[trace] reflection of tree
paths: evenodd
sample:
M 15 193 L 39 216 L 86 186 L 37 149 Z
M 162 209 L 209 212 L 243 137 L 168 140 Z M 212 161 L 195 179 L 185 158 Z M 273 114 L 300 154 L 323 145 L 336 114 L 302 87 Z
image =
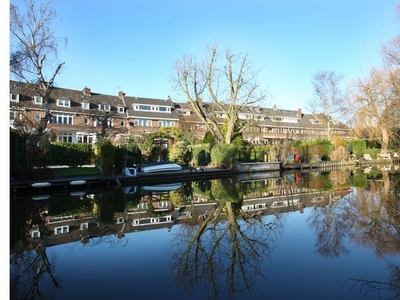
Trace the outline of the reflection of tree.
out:
M 362 246 L 370 248 L 374 248 L 378 257 L 400 253 L 400 240 L 399 242 L 400 227 L 399 195 L 392 189 L 389 174 L 382 174 L 382 181 L 373 181 L 369 182 L 368 193 L 363 190 L 357 190 L 356 196 L 352 200 L 351 210 L 348 213 L 347 218 L 353 222 L 350 228 L 350 236 L 353 241 Z M 362 230 L 355 230 L 358 228 L 362 228 Z
M 399 206 L 400 196 L 398 192 L 398 174 L 392 178 L 388 173 L 382 173 L 382 180 L 376 181 L 369 181 L 368 189 L 357 189 L 354 197 L 348 200 L 349 205 L 345 217 L 349 224 L 348 229 L 351 240 L 357 244 L 367 248 L 373 248 L 377 257 L 384 258 L 390 255 L 400 255 L 400 215 Z M 384 282 L 371 278 L 366 278 L 362 277 L 358 279 L 352 278 L 347 281 L 352 282 L 353 286 L 359 285 L 362 292 L 368 293 L 385 289 L 391 290 L 396 297 L 400 297 L 400 266 L 388 262 L 388 268 L 390 272 L 389 280 Z
M 310 226 L 314 228 L 316 232 L 316 243 L 315 247 L 317 252 L 323 257 L 337 257 L 348 252 L 348 250 L 344 245 L 344 238 L 346 233 L 347 225 L 345 221 L 342 217 L 343 206 L 341 202 L 334 202 L 334 192 L 326 192 L 321 201 L 316 204 L 309 217 L 308 221 Z
M 241 210 L 242 200 L 239 191 L 239 186 L 228 180 L 214 180 L 211 188 L 212 196 L 216 201 L 213 208 L 197 227 L 183 227 L 178 239 L 182 242 L 175 245 L 179 247 L 174 253 L 172 264 L 176 273 L 177 282 L 188 290 L 194 290 L 198 284 L 203 283 L 209 290 L 209 295 L 212 299 L 225 298 L 221 287 L 226 285 L 223 280 L 227 282 L 227 296 L 232 297 L 236 292 L 251 291 L 253 280 L 260 271 L 260 261 L 272 251 L 271 247 L 281 224 L 277 221 L 266 223 L 261 216 L 252 216 Z
M 47 299 L 47 290 L 49 289 L 48 280 L 52 282 L 54 287 L 59 288 L 61 287 L 52 269 L 51 264 L 46 252 L 47 236 L 47 231 L 45 224 L 47 217 L 47 212 L 43 209 L 37 209 L 31 213 L 26 222 L 28 228 L 34 225 L 39 227 L 40 233 L 43 238 L 40 243 L 39 242 L 33 250 L 32 246 L 25 239 L 21 239 L 20 242 L 13 245 L 10 263 L 10 293 L 11 299 Z M 41 287 L 46 288 L 46 295 L 43 295 Z
M 359 287 L 360 291 L 363 295 L 368 294 L 372 292 L 377 292 L 379 296 L 381 291 L 387 290 L 391 292 L 393 297 L 389 299 L 396 299 L 400 298 L 400 267 L 393 264 L 388 264 L 389 274 L 388 279 L 389 277 L 389 282 L 380 281 L 373 279 L 363 277 L 359 278 L 351 278 L 345 281 L 346 283 L 351 284 L 350 290 L 354 288 Z

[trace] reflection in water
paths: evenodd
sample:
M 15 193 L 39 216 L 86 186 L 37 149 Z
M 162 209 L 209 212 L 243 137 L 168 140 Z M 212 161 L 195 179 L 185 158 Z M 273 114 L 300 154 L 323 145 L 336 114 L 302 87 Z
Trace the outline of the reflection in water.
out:
M 183 286 L 184 290 L 192 291 L 198 288 L 198 283 L 203 283 L 212 299 L 232 297 L 234 293 L 245 291 L 250 292 L 255 279 L 260 272 L 260 262 L 273 251 L 281 225 L 279 218 L 267 222 L 260 213 L 255 215 L 242 210 L 243 196 L 239 184 L 225 179 L 213 181 L 208 195 L 211 201 L 215 202 L 211 210 L 197 217 L 198 225 L 194 226 L 182 226 L 176 240 L 180 242 L 174 245 L 176 249 L 173 253 L 171 265 L 174 270 L 177 284 Z
M 12 299 L 47 299 L 57 294 L 57 290 L 63 287 L 63 281 L 58 278 L 56 257 L 47 257 L 48 247 L 63 244 L 81 243 L 88 247 L 96 247 L 106 244 L 123 247 L 129 243 L 128 233 L 177 226 L 176 236 L 171 246 L 170 265 L 177 286 L 186 291 L 202 293 L 205 287 L 209 298 L 217 299 L 233 298 L 235 294 L 251 293 L 262 276 L 262 262 L 274 259 L 271 255 L 278 245 L 285 226 L 286 212 L 303 212 L 304 207 L 313 207 L 307 222 L 315 233 L 315 251 L 322 258 L 337 259 L 349 253 L 349 241 L 365 248 L 375 249 L 376 257 L 383 258 L 400 255 L 400 243 L 399 239 L 400 219 L 399 207 L 400 175 L 378 170 L 339 171 L 285 174 L 285 176 L 250 179 L 230 178 L 165 186 L 127 187 L 93 194 L 81 193 L 74 195 L 50 195 L 36 198 L 41 200 L 11 201 L 11 235 L 10 286 Z M 400 274 L 398 265 L 388 264 L 390 279 L 365 278 L 363 273 L 359 278 L 350 278 L 346 283 L 350 289 L 360 285 L 362 293 L 389 288 L 394 296 L 400 296 Z

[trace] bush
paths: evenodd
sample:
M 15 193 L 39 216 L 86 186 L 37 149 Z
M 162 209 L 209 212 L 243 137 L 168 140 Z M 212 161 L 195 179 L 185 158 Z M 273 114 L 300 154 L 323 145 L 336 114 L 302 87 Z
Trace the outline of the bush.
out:
M 206 166 L 211 163 L 211 154 L 212 144 L 208 143 L 204 144 L 202 144 L 196 145 L 192 147 L 192 162 L 194 166 Z
M 99 146 L 99 160 L 103 175 L 112 175 L 114 170 L 115 156 L 115 149 L 110 140 L 102 140 Z
M 213 165 L 215 166 L 219 166 L 222 168 L 227 168 L 229 169 L 233 167 L 233 165 L 238 158 L 239 148 L 236 146 L 232 144 L 227 144 L 223 143 L 225 144 L 220 144 L 214 145 L 214 146 L 211 150 L 211 160 Z
M 190 151 L 185 142 L 181 141 L 178 141 L 171 147 L 169 151 L 168 158 L 170 161 L 175 162 L 179 164 L 184 166 L 188 164 L 191 158 L 191 154 Z
M 50 144 L 49 151 L 49 159 L 50 165 L 66 165 L 70 167 L 80 167 L 86 164 L 90 164 L 90 160 L 92 156 L 92 145 L 84 143 L 67 143 L 55 142 Z

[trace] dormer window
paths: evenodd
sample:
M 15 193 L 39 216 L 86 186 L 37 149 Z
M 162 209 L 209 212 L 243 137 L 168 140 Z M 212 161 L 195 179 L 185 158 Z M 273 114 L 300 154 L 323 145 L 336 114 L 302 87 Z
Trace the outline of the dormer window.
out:
M 312 119 L 310 120 L 312 124 L 320 124 L 320 121 L 316 119 Z
M 170 111 L 170 107 L 159 106 L 158 109 L 159 112 L 169 112 Z
M 85 109 L 90 109 L 90 103 L 86 101 L 85 101 L 83 102 L 82 103 L 82 108 Z
M 71 101 L 66 99 L 57 99 L 57 106 L 66 107 L 70 107 L 71 105 Z
M 35 96 L 34 97 L 34 104 L 38 105 L 42 105 L 43 103 L 43 97 L 37 95 Z
M 119 106 L 118 109 L 118 113 L 124 113 L 125 111 L 125 107 Z
M 19 102 L 19 94 L 17 93 L 10 93 L 10 101 L 17 102 Z
M 98 110 L 105 111 L 109 111 L 111 110 L 111 106 L 107 104 L 99 104 L 98 106 Z

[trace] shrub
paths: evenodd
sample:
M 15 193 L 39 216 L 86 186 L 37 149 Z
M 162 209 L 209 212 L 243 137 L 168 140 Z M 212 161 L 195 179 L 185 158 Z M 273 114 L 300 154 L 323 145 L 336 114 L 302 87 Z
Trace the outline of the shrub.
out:
M 99 160 L 102 170 L 103 175 L 109 175 L 113 174 L 114 169 L 115 157 L 115 149 L 110 140 L 102 140 L 102 141 L 99 148 Z
M 232 144 L 228 144 L 222 143 L 224 144 L 220 144 L 214 145 L 214 146 L 211 150 L 211 160 L 213 165 L 215 166 L 219 166 L 222 168 L 229 168 L 233 167 L 233 165 L 238 158 L 239 148 L 236 146 Z
M 202 144 L 196 145 L 192 147 L 192 162 L 194 166 L 205 166 L 211 163 L 211 154 L 212 144 L 208 143 L 204 144 Z
M 184 141 L 178 141 L 171 147 L 169 151 L 168 158 L 170 161 L 175 162 L 181 165 L 188 165 L 189 162 L 191 158 L 191 154 L 189 149 Z
M 84 143 L 67 143 L 55 142 L 50 144 L 49 151 L 49 157 L 50 165 L 66 165 L 70 167 L 80 167 L 85 164 L 89 164 L 92 156 L 92 145 Z

